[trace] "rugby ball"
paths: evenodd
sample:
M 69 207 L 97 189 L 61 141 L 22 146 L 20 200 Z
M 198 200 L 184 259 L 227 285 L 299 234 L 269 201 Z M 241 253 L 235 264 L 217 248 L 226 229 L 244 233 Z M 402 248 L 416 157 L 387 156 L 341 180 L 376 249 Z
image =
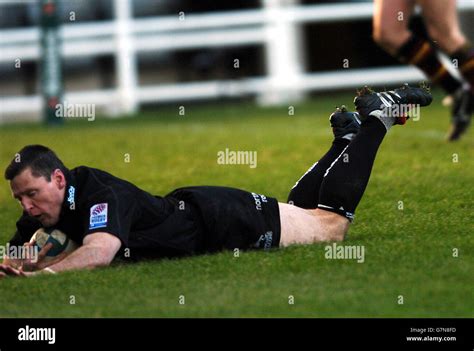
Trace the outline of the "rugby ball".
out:
M 30 240 L 30 243 L 35 243 L 35 245 L 38 249 L 38 253 L 47 243 L 52 243 L 53 245 L 49 251 L 44 259 L 47 261 L 52 259 L 56 256 L 63 252 L 72 252 L 79 246 L 61 231 L 57 229 L 51 228 L 52 229 L 39 228 L 33 235 Z

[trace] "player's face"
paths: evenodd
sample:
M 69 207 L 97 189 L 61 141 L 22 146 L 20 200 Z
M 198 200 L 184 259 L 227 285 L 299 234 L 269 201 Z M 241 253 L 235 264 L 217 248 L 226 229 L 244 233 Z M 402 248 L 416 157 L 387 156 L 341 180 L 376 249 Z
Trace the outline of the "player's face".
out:
M 30 169 L 27 168 L 10 181 L 10 186 L 12 191 L 13 197 L 19 201 L 21 205 L 28 215 L 37 218 L 44 227 L 49 227 L 54 225 L 58 222 L 62 204 L 64 199 L 66 182 L 64 174 L 59 169 L 54 171 L 51 177 L 51 181 L 48 182 L 44 176 L 36 177 L 32 174 Z

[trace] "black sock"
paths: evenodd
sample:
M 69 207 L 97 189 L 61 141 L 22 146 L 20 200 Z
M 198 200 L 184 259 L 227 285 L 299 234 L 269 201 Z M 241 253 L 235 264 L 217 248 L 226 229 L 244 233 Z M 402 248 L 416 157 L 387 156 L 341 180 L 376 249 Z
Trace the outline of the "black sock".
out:
M 387 131 L 381 120 L 369 115 L 369 118 L 363 123 L 359 132 L 355 138 L 332 166 L 325 173 L 321 186 L 318 207 L 320 209 L 337 213 L 351 220 L 353 219 L 355 210 L 360 201 L 367 186 L 377 151 Z
M 336 138 L 333 142 L 331 147 L 324 156 L 309 169 L 299 180 L 291 190 L 288 198 L 288 202 L 296 206 L 307 209 L 313 209 L 317 208 L 319 197 L 319 192 L 323 177 L 327 169 L 332 163 L 341 153 L 347 146 L 350 142 L 349 140 L 341 138 Z

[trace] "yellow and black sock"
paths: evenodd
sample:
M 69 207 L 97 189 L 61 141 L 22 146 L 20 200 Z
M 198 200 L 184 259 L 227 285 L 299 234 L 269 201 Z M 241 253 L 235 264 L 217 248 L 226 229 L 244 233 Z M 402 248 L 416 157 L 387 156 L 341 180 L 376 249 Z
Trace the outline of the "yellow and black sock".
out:
M 462 75 L 470 85 L 472 90 L 474 91 L 474 46 L 468 41 L 463 47 L 451 55 L 452 60 L 457 60 L 457 65 L 459 70 Z
M 449 94 L 451 94 L 463 85 L 462 83 L 453 76 L 451 74 L 437 56 L 437 50 L 433 47 L 429 41 L 415 35 L 412 35 L 408 40 L 399 50 L 396 56 L 401 62 L 414 65 L 421 69 L 430 79 L 433 84 L 438 84 Z

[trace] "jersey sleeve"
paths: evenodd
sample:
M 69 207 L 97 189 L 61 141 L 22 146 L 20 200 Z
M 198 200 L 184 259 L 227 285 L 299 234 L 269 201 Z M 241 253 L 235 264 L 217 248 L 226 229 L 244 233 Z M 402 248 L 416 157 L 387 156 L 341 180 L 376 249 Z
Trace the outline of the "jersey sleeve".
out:
M 129 194 L 115 190 L 111 187 L 107 187 L 89 196 L 87 203 L 87 213 L 84 225 L 85 231 L 84 236 L 98 232 L 105 232 L 113 235 L 119 238 L 124 246 L 128 246 L 128 240 L 133 216 L 135 209 L 135 199 Z

